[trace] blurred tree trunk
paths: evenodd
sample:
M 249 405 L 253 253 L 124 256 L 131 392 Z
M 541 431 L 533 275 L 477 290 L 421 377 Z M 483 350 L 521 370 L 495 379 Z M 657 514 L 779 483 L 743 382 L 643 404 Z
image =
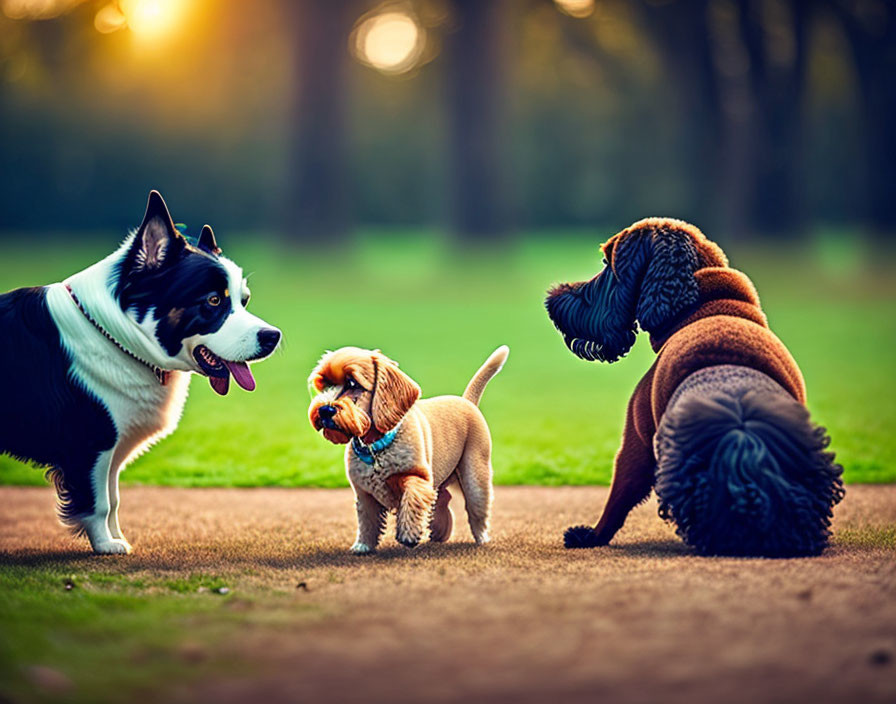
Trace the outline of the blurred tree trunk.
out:
M 351 224 L 348 193 L 349 176 L 346 119 L 346 78 L 348 55 L 348 40 L 353 22 L 360 12 L 354 0 L 285 0 L 285 7 L 295 31 L 295 80 L 292 117 L 294 130 L 291 140 L 288 167 L 288 186 L 284 230 L 292 238 L 333 243 L 346 238 Z
M 861 93 L 864 124 L 866 176 L 868 218 L 877 236 L 893 235 L 896 230 L 896 8 L 892 3 L 882 2 L 860 5 L 831 0 L 830 4 L 848 39 L 852 52 Z
M 769 5 L 758 0 L 746 0 L 740 4 L 740 34 L 750 62 L 749 77 L 753 107 L 751 125 L 753 147 L 746 155 L 753 160 L 747 194 L 748 227 L 755 235 L 797 236 L 805 227 L 804 199 L 801 187 L 803 104 L 807 63 L 807 32 L 812 0 L 791 0 L 777 4 L 788 16 L 774 19 L 762 14 Z M 773 56 L 769 34 L 773 32 L 784 35 L 777 38 L 779 44 Z
M 484 239 L 504 236 L 509 229 L 503 137 L 506 132 L 504 124 L 504 46 L 505 4 L 503 0 L 451 0 L 450 4 L 456 29 L 445 37 L 447 114 L 449 123 L 449 151 L 451 202 L 450 221 L 456 233 L 463 239 Z
M 661 52 L 682 118 L 686 153 L 690 156 L 682 166 L 683 177 L 695 185 L 695 209 L 713 213 L 713 224 L 736 236 L 751 233 L 794 235 L 803 228 L 803 212 L 800 188 L 802 109 L 806 70 L 806 33 L 811 0 L 780 0 L 776 7 L 787 17 L 777 16 L 774 30 L 790 32 L 784 41 L 791 43 L 789 56 L 769 55 L 769 18 L 764 11 L 770 4 L 756 0 L 744 0 L 732 5 L 737 15 L 736 36 L 726 38 L 740 43 L 750 62 L 746 78 L 721 75 L 716 55 L 719 51 L 717 29 L 710 24 L 711 3 L 707 0 L 682 0 L 678 2 L 655 3 L 643 0 L 641 7 L 649 30 Z
M 683 160 L 681 178 L 695 185 L 693 208 L 697 212 L 713 212 L 721 201 L 720 197 L 723 145 L 723 118 L 718 77 L 714 63 L 710 29 L 708 25 L 708 0 L 690 0 L 661 3 L 642 0 L 640 6 L 648 28 L 659 49 L 681 120 L 687 158 Z M 712 219 L 719 221 L 723 213 L 715 212 Z M 682 212 L 681 217 L 693 217 L 687 212 Z

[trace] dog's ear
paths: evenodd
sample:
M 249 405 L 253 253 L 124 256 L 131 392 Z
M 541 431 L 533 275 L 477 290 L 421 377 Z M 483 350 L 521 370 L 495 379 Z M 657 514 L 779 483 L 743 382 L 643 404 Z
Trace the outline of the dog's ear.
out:
M 372 358 L 375 370 L 374 391 L 371 412 L 371 421 L 379 432 L 386 433 L 397 425 L 420 396 L 420 388 L 412 379 L 399 369 L 395 362 L 381 354 L 375 353 Z
M 214 254 L 220 254 L 221 251 L 216 242 L 212 228 L 207 224 L 205 224 L 200 233 L 198 240 L 198 247 Z
M 321 358 L 315 366 L 308 378 L 308 390 L 312 398 L 325 387 L 325 382 L 323 372 L 328 362 L 328 358 L 333 352 L 327 351 Z
M 685 223 L 674 221 L 661 221 L 658 225 L 646 228 L 641 236 L 649 247 L 649 258 L 640 286 L 635 314 L 641 328 L 650 333 L 659 332 L 673 323 L 680 315 L 698 300 L 698 285 L 694 275 L 698 267 L 698 253 L 691 230 L 695 229 Z M 630 237 L 638 237 L 634 232 Z
M 152 190 L 149 195 L 146 211 L 142 222 L 134 238 L 131 253 L 132 270 L 136 272 L 160 270 L 185 246 L 185 239 L 176 229 L 163 198 L 158 191 Z
M 603 247 L 605 269 L 589 281 L 555 286 L 549 293 L 545 303 L 549 315 L 572 352 L 586 360 L 614 361 L 626 354 L 634 343 L 637 331 L 636 320 L 646 332 L 657 332 L 672 323 L 677 317 L 697 300 L 698 287 L 694 274 L 698 265 L 697 251 L 688 225 L 671 220 L 650 219 L 636 224 L 609 239 Z

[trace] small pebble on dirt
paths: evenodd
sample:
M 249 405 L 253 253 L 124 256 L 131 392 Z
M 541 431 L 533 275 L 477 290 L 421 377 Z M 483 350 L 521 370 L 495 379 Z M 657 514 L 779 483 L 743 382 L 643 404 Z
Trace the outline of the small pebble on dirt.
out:
M 873 666 L 884 666 L 889 665 L 892 661 L 892 653 L 888 650 L 884 648 L 878 648 L 870 653 L 868 657 L 869 663 Z
M 201 644 L 194 642 L 185 642 L 180 645 L 179 650 L 180 657 L 186 662 L 195 663 L 201 662 L 207 658 L 207 653 L 205 649 Z
M 73 688 L 73 682 L 68 676 L 58 670 L 50 667 L 39 665 L 35 665 L 27 668 L 26 672 L 29 680 L 36 688 L 46 692 L 57 693 L 69 692 Z

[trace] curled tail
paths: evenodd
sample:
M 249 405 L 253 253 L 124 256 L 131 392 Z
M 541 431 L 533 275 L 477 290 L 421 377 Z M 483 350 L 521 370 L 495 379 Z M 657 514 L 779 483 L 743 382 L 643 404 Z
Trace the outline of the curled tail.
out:
M 825 429 L 812 424 L 807 409 L 768 376 L 749 368 L 725 365 L 702 370 L 688 377 L 677 390 L 663 416 L 656 437 L 656 489 L 660 502 L 660 516 L 675 523 L 678 534 L 701 554 L 780 557 L 819 554 L 827 545 L 832 508 L 844 495 L 840 466 L 834 462 L 834 453 L 824 451 L 830 442 Z
M 509 346 L 503 345 L 494 351 L 476 373 L 468 384 L 463 394 L 463 397 L 478 406 L 483 392 L 489 381 L 501 370 L 509 355 Z

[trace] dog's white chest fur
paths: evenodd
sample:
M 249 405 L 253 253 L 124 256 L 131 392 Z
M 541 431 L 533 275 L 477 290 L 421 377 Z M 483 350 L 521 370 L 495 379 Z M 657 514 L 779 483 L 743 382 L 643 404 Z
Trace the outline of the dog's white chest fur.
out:
M 166 384 L 162 385 L 149 368 L 125 354 L 102 335 L 77 307 L 63 284 L 53 284 L 47 288 L 47 302 L 49 310 L 59 330 L 61 341 L 72 357 L 71 374 L 86 390 L 95 396 L 108 409 L 118 435 L 115 451 L 115 465 L 124 465 L 146 449 L 154 441 L 172 432 L 177 426 L 187 397 L 190 377 L 187 372 L 170 372 Z

